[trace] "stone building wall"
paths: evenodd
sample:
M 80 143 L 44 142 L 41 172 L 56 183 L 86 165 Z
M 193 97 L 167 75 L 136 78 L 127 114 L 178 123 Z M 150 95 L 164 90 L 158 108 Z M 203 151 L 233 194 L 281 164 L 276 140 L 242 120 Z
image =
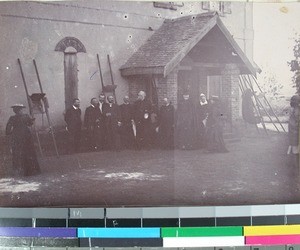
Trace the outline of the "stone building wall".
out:
M 55 2 L 23 1 L 10 1 L 0 2 L 0 54 L 0 76 L 0 131 L 3 132 L 8 118 L 12 113 L 9 107 L 15 103 L 26 103 L 26 98 L 17 59 L 21 59 L 26 79 L 30 93 L 39 92 L 39 88 L 32 61 L 34 58 L 37 62 L 41 80 L 50 104 L 49 112 L 54 126 L 64 126 L 63 114 L 65 109 L 64 84 L 64 53 L 54 51 L 56 44 L 66 37 L 74 37 L 80 40 L 86 49 L 86 53 L 77 53 L 78 87 L 78 96 L 81 100 L 82 111 L 88 106 L 91 98 L 98 95 L 102 91 L 96 54 L 99 54 L 105 86 L 111 83 L 110 73 L 107 61 L 107 54 L 111 57 L 113 76 L 117 86 L 116 93 L 118 103 L 122 103 L 123 96 L 129 94 L 133 101 L 136 97 L 137 89 L 145 88 L 141 80 L 131 82 L 131 78 L 125 78 L 121 76 L 119 69 L 130 57 L 160 26 L 165 18 L 173 18 L 206 12 L 202 7 L 201 2 L 185 2 L 184 7 L 179 7 L 175 10 L 155 8 L 152 2 L 108 1 L 90 0 L 88 1 L 59 1 Z M 227 25 L 234 38 L 239 38 L 237 41 L 243 50 L 245 42 L 249 54 L 251 51 L 251 44 L 253 39 L 244 35 L 245 29 L 251 29 L 251 20 L 252 8 L 251 3 L 232 2 L 232 14 L 220 16 L 223 22 Z M 172 74 L 165 79 L 158 79 L 158 83 L 167 81 L 167 85 L 158 89 L 160 96 L 167 94 L 171 96 L 172 102 L 177 103 L 176 96 L 177 87 L 174 83 L 176 76 Z M 247 27 L 244 27 L 244 17 L 247 9 Z M 38 123 L 42 119 L 37 118 Z
M 158 77 L 156 78 L 156 82 L 158 97 L 158 103 L 161 107 L 163 98 L 167 97 L 176 108 L 178 102 L 177 98 L 178 86 L 177 80 L 178 76 L 178 70 L 174 69 L 167 77 Z

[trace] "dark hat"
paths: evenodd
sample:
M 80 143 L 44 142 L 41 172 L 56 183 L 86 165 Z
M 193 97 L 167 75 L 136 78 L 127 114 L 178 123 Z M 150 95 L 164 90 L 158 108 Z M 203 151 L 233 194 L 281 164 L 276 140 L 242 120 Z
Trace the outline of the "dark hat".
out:
M 30 97 L 33 102 L 38 102 L 45 97 L 46 94 L 44 93 L 33 93 Z
M 15 104 L 10 107 L 12 108 L 18 108 L 23 109 L 21 108 L 26 108 L 26 106 L 22 104 Z
M 300 96 L 299 95 L 295 95 L 291 97 L 290 102 L 290 106 L 293 107 L 299 106 L 300 102 Z
M 295 95 L 291 97 L 291 102 L 300 103 L 300 96 L 299 95 Z

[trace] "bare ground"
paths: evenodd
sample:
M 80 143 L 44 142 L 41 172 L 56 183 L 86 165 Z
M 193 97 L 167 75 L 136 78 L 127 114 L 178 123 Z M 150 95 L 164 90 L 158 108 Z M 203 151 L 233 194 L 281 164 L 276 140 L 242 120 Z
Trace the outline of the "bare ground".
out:
M 283 133 L 277 134 L 271 133 L 268 137 L 261 133 L 245 136 L 239 141 L 228 143 L 229 153 L 211 154 L 199 150 L 183 151 L 179 150 L 169 151 L 157 150 L 141 151 L 127 150 L 119 152 L 103 152 L 83 153 L 75 155 L 50 156 L 39 159 L 43 173 L 37 176 L 18 178 L 11 178 L 7 176 L 0 179 L 0 207 L 53 207 L 96 206 L 100 207 L 127 206 L 186 206 L 268 204 L 300 203 L 300 197 L 299 180 L 296 169 L 287 165 L 288 159 L 286 154 L 287 144 L 287 135 Z

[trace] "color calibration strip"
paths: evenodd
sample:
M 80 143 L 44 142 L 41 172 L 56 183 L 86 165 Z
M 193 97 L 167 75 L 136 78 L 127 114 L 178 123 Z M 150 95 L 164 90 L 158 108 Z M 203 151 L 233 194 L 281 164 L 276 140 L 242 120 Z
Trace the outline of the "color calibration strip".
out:
M 200 247 L 237 246 L 245 246 L 245 240 L 243 234 L 243 227 L 208 227 L 194 228 L 161 228 L 161 235 L 163 239 L 163 247 Z
M 195 227 L 173 228 L 78 228 L 44 228 L 38 227 L 34 228 L 24 227 L 0 227 L 0 241 L 9 238 L 24 238 L 28 237 L 39 238 L 71 239 L 78 240 L 79 247 L 148 247 L 204 247 L 249 246 L 266 246 L 279 245 L 300 244 L 300 225 L 280 225 L 276 226 L 246 226 L 242 227 L 238 226 L 218 227 Z
M 245 245 L 277 245 L 296 244 L 300 244 L 300 225 L 290 225 L 286 226 L 244 226 Z

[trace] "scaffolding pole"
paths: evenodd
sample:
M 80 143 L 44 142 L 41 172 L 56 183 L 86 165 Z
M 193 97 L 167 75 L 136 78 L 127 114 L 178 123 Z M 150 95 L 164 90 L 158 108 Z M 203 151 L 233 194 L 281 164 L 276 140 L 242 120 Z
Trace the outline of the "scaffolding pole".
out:
M 284 132 L 286 132 L 285 128 L 284 127 L 280 121 L 278 117 L 274 111 L 272 107 L 269 102 L 265 96 L 264 94 L 263 96 L 265 101 L 269 107 L 275 117 L 277 121 L 280 125 Z M 261 92 L 262 94 L 263 92 L 258 83 L 257 79 L 253 76 L 252 77 L 253 79 L 256 84 L 256 85 Z M 248 76 L 249 78 L 250 81 L 250 76 Z
M 250 85 L 250 88 L 253 94 L 256 104 L 257 111 L 261 121 L 261 123 L 266 134 L 268 135 L 268 133 L 263 119 L 262 115 L 260 111 L 260 108 L 258 103 L 257 98 L 253 90 L 253 87 L 252 89 Z M 240 77 L 243 82 L 247 83 L 243 76 L 241 75 Z
M 30 99 L 26 82 L 22 67 L 22 65 L 20 60 L 18 57 L 18 62 L 22 78 L 26 94 L 29 110 L 30 115 L 33 119 L 34 117 L 32 107 Z M 42 150 L 38 133 L 35 126 L 35 121 L 33 121 L 33 128 L 36 135 L 39 149 L 41 156 L 42 157 L 43 157 L 43 153 Z
M 270 120 L 271 122 L 274 126 L 278 133 L 280 133 L 280 131 L 273 120 L 266 108 L 264 106 L 259 99 L 258 97 L 257 100 L 258 103 L 262 108 L 263 109 Z M 251 88 L 253 93 L 254 93 L 254 89 L 250 78 L 247 80 L 246 76 L 245 79 L 248 83 L 250 87 Z
M 49 113 L 48 106 L 47 104 L 46 106 L 44 102 L 45 111 L 49 127 L 53 142 L 55 150 L 57 157 L 59 157 L 59 155 L 56 141 L 54 133 L 52 124 Z M 39 74 L 37 67 L 36 61 L 33 58 L 33 62 L 35 69 L 38 81 L 41 93 L 43 94 L 43 90 Z

